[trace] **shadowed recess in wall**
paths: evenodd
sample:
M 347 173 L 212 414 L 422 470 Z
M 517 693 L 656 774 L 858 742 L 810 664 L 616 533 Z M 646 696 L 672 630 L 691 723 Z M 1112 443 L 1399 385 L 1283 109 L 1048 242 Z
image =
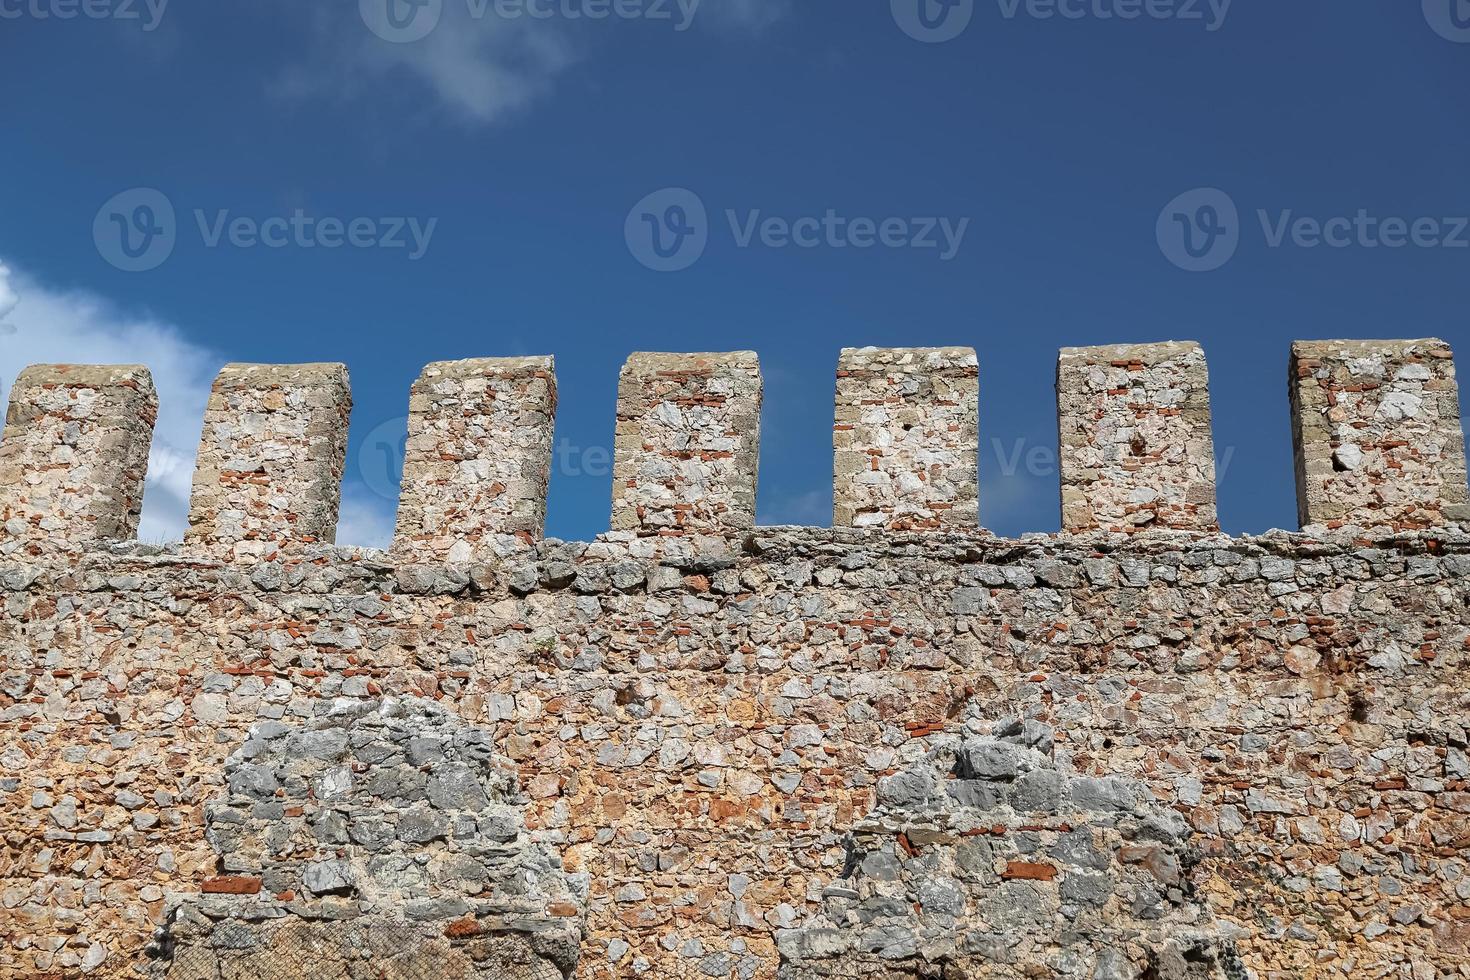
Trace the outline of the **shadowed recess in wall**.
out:
M 365 928 L 359 924 L 327 921 L 309 923 L 295 922 L 254 933 L 247 930 L 218 930 L 215 948 L 193 947 L 173 952 L 159 963 L 168 980 L 232 980 L 237 977 L 253 980 L 497 980 L 565 980 L 561 969 L 536 956 L 520 957 L 504 943 L 488 943 L 483 952 L 491 959 L 477 963 L 474 951 L 458 947 L 450 939 L 430 929 L 410 926 Z

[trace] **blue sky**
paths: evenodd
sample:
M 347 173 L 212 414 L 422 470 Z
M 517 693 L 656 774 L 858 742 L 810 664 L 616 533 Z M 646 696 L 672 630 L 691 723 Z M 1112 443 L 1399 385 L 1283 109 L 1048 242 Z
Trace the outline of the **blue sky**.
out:
M 129 360 L 153 366 L 164 401 L 144 536 L 167 537 L 179 529 L 208 380 L 224 361 L 347 361 L 356 399 L 342 541 L 379 544 L 392 527 L 394 464 L 410 383 L 426 361 L 473 356 L 554 353 L 562 395 L 548 532 L 585 539 L 607 528 L 616 374 L 632 350 L 758 350 L 767 380 L 759 512 L 762 523 L 829 523 L 833 375 L 839 347 L 973 345 L 981 357 L 981 520 L 1003 534 L 1058 527 L 1054 374 L 1058 346 L 1187 338 L 1203 342 L 1210 360 L 1222 523 L 1233 533 L 1296 526 L 1285 374 L 1292 338 L 1441 336 L 1465 351 L 1470 290 L 1470 0 L 1343 4 L 1337 0 L 972 0 L 946 12 L 937 0 L 882 0 L 702 0 L 625 0 L 604 20 L 585 17 L 587 0 L 527 0 L 543 18 L 508 0 L 434 0 L 418 11 L 392 0 L 407 32 L 434 26 L 418 41 L 387 41 L 386 0 L 255 0 L 245 3 L 90 0 L 93 15 L 62 19 L 70 0 L 0 0 L 0 84 L 7 96 L 0 148 L 0 312 L 0 376 L 3 386 L 30 360 Z M 172 251 L 147 271 L 129 271 L 119 234 L 132 221 L 133 244 L 165 242 Z M 661 261 L 637 232 L 646 212 L 683 251 Z M 356 222 L 357 245 L 336 246 L 326 219 Z M 674 238 L 673 202 L 696 235 Z M 1303 218 L 1329 226 L 1335 244 L 1322 244 Z

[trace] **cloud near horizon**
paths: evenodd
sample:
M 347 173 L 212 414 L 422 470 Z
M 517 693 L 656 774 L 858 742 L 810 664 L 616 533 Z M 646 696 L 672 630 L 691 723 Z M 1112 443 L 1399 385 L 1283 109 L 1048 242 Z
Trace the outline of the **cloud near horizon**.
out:
M 181 540 L 186 526 L 195 457 L 204 410 L 215 374 L 228 359 L 224 354 L 193 343 L 176 327 L 148 315 L 133 315 L 86 291 L 57 291 L 0 262 L 0 402 L 8 403 L 10 388 L 21 369 L 34 363 L 141 363 L 150 367 L 161 404 L 151 447 L 139 540 L 156 543 Z M 392 501 L 380 501 L 351 483 L 345 489 L 337 542 L 350 545 L 385 547 L 392 536 Z

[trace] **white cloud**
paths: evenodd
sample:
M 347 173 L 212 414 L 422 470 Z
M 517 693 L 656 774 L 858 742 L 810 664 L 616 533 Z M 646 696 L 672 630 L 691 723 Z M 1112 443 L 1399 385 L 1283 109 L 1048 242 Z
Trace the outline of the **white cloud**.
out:
M 361 98 L 371 85 L 376 96 L 384 86 L 403 82 L 428 89 L 453 117 L 475 126 L 504 122 L 551 93 L 560 77 L 590 50 L 607 44 L 632 26 L 610 19 L 497 15 L 495 0 L 444 0 L 436 27 L 424 37 L 408 43 L 387 42 L 368 30 L 354 4 L 309 10 L 315 50 L 309 64 L 290 67 L 272 83 L 275 94 L 296 98 Z M 677 0 L 656 7 L 669 18 L 641 26 L 667 33 L 669 44 L 681 44 L 697 30 L 746 37 L 760 32 L 792 12 L 792 0 Z M 571 0 L 542 0 L 537 9 L 559 11 Z
M 9 313 L 18 305 L 19 299 L 11 283 L 12 273 L 4 264 L 0 262 L 0 321 L 4 321 Z M 14 325 L 9 325 L 12 331 Z
M 554 79 L 575 60 L 569 41 L 554 27 L 530 21 L 508 21 L 491 18 L 472 21 L 451 2 L 438 29 L 419 43 L 403 45 L 374 43 L 364 45 L 363 64 L 385 75 L 402 68 L 426 82 L 440 99 L 454 111 L 474 123 L 490 124 L 523 109 L 549 90 Z
M 524 18 L 512 20 L 490 15 L 475 18 L 465 0 L 446 0 L 438 26 L 426 37 L 411 43 L 393 43 L 377 38 L 367 30 L 353 5 L 329 11 L 313 11 L 313 32 L 316 50 L 310 65 L 291 67 L 272 86 L 277 95 L 298 98 L 356 98 L 364 96 L 368 86 L 409 85 L 410 102 L 425 102 L 418 90 L 425 86 L 453 116 L 476 126 L 503 121 L 550 91 L 556 78 L 577 60 L 564 24 Z
M 88 292 L 54 290 L 0 264 L 0 405 L 8 399 L 10 386 L 23 367 L 36 363 L 142 363 L 150 368 L 159 396 L 160 409 L 152 444 L 139 539 L 153 543 L 181 540 L 186 526 L 196 449 L 205 406 L 215 374 L 227 357 L 187 340 L 177 327 L 149 316 L 130 314 Z M 338 543 L 383 548 L 392 537 L 392 502 L 373 499 L 349 486 L 343 504 Z

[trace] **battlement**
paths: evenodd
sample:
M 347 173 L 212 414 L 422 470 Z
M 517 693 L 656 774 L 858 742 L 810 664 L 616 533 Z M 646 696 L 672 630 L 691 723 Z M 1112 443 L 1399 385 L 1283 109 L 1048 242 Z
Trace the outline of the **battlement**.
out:
M 138 366 L 35 365 L 24 370 L 14 384 L 0 446 L 0 555 L 25 554 L 41 548 L 67 552 L 94 541 L 127 540 L 136 534 L 140 518 L 146 465 L 159 402 L 148 369 Z
M 1302 525 L 1419 530 L 1470 521 L 1464 444 L 1452 352 L 1441 340 L 1300 342 L 1291 348 L 1290 404 Z M 502 559 L 538 542 L 544 529 L 557 397 L 553 359 L 534 357 L 431 363 L 414 386 L 394 553 L 403 561 L 464 563 Z M 1064 532 L 1218 531 L 1206 355 L 1197 343 L 1170 343 L 1062 349 L 1056 370 Z M 621 372 L 610 529 L 648 542 L 651 553 L 720 553 L 755 524 L 762 380 L 756 353 L 634 354 Z M 352 394 L 341 364 L 227 366 L 218 376 L 205 413 L 185 546 L 216 558 L 251 563 L 281 549 L 335 540 Z M 974 349 L 844 349 L 836 375 L 834 425 L 834 525 L 894 532 L 957 531 L 978 526 L 978 396 L 981 365 Z M 136 532 L 144 471 L 157 401 L 145 367 L 38 366 L 25 370 L 14 389 L 0 452 L 0 553 L 39 554 L 129 538 Z
M 976 351 L 969 348 L 921 349 L 866 349 L 844 349 L 839 361 L 834 432 L 834 525 L 885 528 L 892 530 L 973 528 L 979 526 L 977 461 L 979 373 Z
M 1299 342 L 1292 346 L 1290 385 L 1300 519 L 1303 525 L 1355 523 L 1366 513 L 1398 528 L 1423 528 L 1470 520 L 1470 502 L 1467 498 L 1465 448 L 1452 350 L 1441 340 L 1355 341 Z
M 720 538 L 737 534 L 754 526 L 763 381 L 757 356 L 752 351 L 723 354 L 633 354 L 620 376 L 614 455 L 612 530 L 633 532 L 640 537 L 659 536 Z
M 297 542 L 334 542 L 345 462 L 351 401 L 347 369 L 341 364 L 269 365 L 232 364 L 225 367 L 215 381 L 206 410 L 194 477 L 186 541 L 223 558 L 257 557 Z
M 1059 438 L 1064 529 L 1075 531 L 1103 530 L 1123 532 L 1153 527 L 1195 531 L 1217 531 L 1215 468 L 1206 364 L 1202 348 L 1191 342 L 1062 349 L 1058 365 Z
M 553 358 L 527 357 L 431 363 L 413 385 L 395 547 L 404 556 L 462 562 L 511 551 L 540 537 L 544 528 L 553 444 L 556 391 Z

